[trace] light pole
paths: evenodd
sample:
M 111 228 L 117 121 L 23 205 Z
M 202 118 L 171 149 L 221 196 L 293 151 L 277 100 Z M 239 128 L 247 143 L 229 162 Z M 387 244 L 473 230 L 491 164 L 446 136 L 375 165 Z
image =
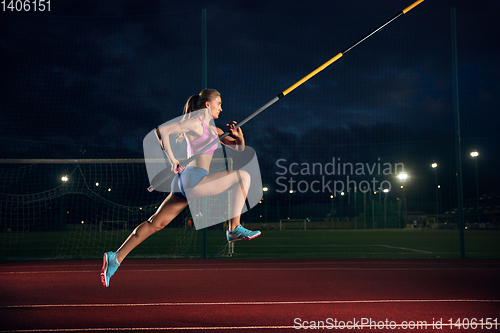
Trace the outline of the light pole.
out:
M 347 204 L 348 208 L 347 206 L 348 212 L 348 221 L 351 221 L 351 189 L 352 188 L 348 187 L 348 193 L 347 191 L 348 195 L 347 200 L 348 201 Z
M 438 191 L 439 187 L 437 177 L 437 170 L 438 164 L 436 163 L 432 163 L 431 166 L 434 169 L 435 173 L 435 181 L 436 199 L 436 223 L 438 223 L 439 206 L 438 201 Z
M 384 227 L 386 230 L 387 226 L 387 194 L 389 191 L 389 189 L 383 189 L 384 194 L 385 192 L 384 205 Z
M 353 186 L 354 190 L 354 215 L 355 229 L 357 229 L 357 186 Z
M 341 193 L 341 197 L 340 202 L 341 200 L 340 215 L 341 219 L 342 219 L 343 213 L 343 197 L 345 194 L 345 192 L 341 192 L 340 195 Z
M 476 176 L 476 199 L 477 217 L 477 222 L 480 223 L 479 201 L 479 195 L 478 176 L 478 166 L 477 162 L 479 153 L 476 151 L 474 151 L 470 153 L 470 156 L 475 160 Z
M 64 194 L 61 198 L 61 208 L 62 206 L 61 215 L 61 227 L 60 225 L 61 230 L 64 230 L 65 224 L 69 210 L 67 209 L 66 204 L 65 196 Z M 61 177 L 61 181 L 65 184 L 69 181 L 69 179 L 68 175 L 65 175 Z
M 363 211 L 364 217 L 364 227 L 366 230 L 367 225 L 366 214 L 366 187 L 363 187 L 363 199 L 364 213 Z
M 289 210 L 288 219 L 292 218 L 291 217 L 291 194 L 295 193 L 294 192 L 293 190 L 289 190 Z
M 375 218 L 375 212 L 374 205 L 375 201 L 372 196 L 371 200 L 372 210 L 372 229 L 375 229 L 376 225 Z M 378 193 L 375 191 L 372 193 L 375 195 Z M 380 196 L 380 193 L 379 194 Z
M 408 179 L 408 174 L 404 173 L 400 173 L 397 177 L 402 183 L 401 187 L 403 196 L 402 200 L 403 210 L 403 219 L 404 223 L 406 223 L 407 215 L 407 205 L 405 196 L 404 185 L 403 186 L 404 182 Z M 403 227 L 404 229 L 404 224 Z
M 266 216 L 265 220 L 267 224 L 268 221 L 268 208 L 267 199 L 265 203 L 265 214 Z M 268 187 L 267 187 L 263 187 L 263 189 L 262 189 L 265 195 L 269 189 Z
M 332 201 L 332 205 L 331 212 L 332 222 L 334 222 L 335 211 L 334 204 L 334 198 L 335 198 L 333 194 L 331 196 L 330 194 L 330 198 Z

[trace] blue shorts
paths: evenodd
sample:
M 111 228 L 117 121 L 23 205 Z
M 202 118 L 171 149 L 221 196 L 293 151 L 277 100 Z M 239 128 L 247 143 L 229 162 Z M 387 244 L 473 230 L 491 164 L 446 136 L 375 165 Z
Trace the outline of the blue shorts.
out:
M 179 197 L 186 199 L 189 193 L 204 177 L 208 175 L 208 171 L 202 168 L 198 167 L 187 166 L 181 173 L 176 175 L 172 181 L 171 186 L 171 193 Z

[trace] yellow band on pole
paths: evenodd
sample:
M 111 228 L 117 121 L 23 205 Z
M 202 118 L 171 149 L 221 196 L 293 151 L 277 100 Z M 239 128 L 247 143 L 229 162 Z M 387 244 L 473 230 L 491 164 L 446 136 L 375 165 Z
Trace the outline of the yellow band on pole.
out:
M 337 60 L 343 56 L 343 55 L 341 52 L 309 74 L 293 85 L 287 89 L 283 92 L 283 96 L 287 95 L 289 93 L 299 86 L 324 69 Z
M 414 3 L 403 10 L 404 15 L 405 14 L 412 9 L 418 5 L 425 0 L 419 0 L 415 2 Z

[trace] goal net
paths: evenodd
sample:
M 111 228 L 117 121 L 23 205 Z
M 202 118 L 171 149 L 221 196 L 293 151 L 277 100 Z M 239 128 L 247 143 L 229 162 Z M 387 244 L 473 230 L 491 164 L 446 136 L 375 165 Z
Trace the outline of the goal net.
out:
M 0 259 L 7 260 L 52 259 L 80 258 L 85 259 L 101 257 L 103 252 L 117 249 L 123 242 L 134 228 L 154 214 L 168 193 L 156 192 L 147 192 L 148 182 L 144 159 L 42 160 L 0 160 Z M 195 230 L 190 210 L 186 207 L 163 231 L 155 233 L 132 251 L 129 258 L 157 258 L 200 257 L 204 254 L 208 257 L 230 256 L 230 249 L 225 238 L 225 223 L 220 223 L 210 228 L 205 232 Z M 223 158 L 214 158 L 211 165 L 211 172 L 217 172 L 231 168 L 231 162 Z M 205 206 L 211 207 L 210 200 L 225 200 L 229 205 L 229 198 L 214 197 L 206 198 Z

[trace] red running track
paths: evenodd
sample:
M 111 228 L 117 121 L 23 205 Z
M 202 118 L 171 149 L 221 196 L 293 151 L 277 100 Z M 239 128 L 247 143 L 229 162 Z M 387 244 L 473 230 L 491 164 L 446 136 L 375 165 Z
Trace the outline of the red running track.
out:
M 103 288 L 100 279 L 101 261 L 10 263 L 0 264 L 0 322 L 2 331 L 31 332 L 168 331 L 184 331 L 251 332 L 256 331 L 295 332 L 297 328 L 322 328 L 326 331 L 400 331 L 453 332 L 500 331 L 500 260 L 367 260 L 347 259 L 233 260 L 177 260 L 126 260 L 111 280 L 109 288 Z M 467 325 L 460 327 L 452 325 L 458 323 Z

